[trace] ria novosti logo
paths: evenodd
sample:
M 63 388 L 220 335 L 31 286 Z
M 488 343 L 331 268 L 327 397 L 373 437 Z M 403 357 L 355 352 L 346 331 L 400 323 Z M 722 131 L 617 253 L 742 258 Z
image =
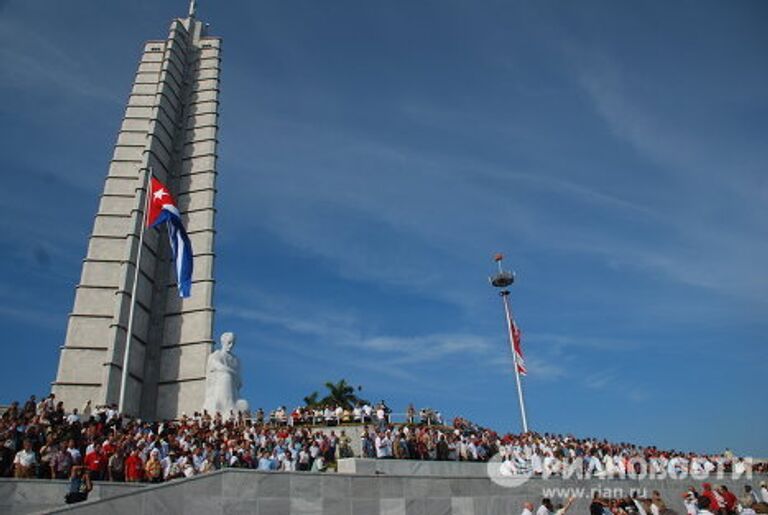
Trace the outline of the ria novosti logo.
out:
M 487 462 L 486 469 L 488 477 L 495 483 L 503 487 L 514 488 L 524 484 L 533 477 L 544 479 L 594 479 L 603 480 L 608 479 L 663 480 L 667 479 L 678 480 L 692 479 L 702 481 L 710 479 L 718 480 L 725 479 L 737 480 L 741 478 L 752 479 L 753 473 L 753 461 L 751 457 L 737 459 L 726 469 L 725 463 L 721 461 L 714 462 L 701 458 L 674 461 L 663 466 L 653 460 L 646 460 L 640 457 L 632 457 L 625 465 L 625 469 L 616 468 L 609 471 L 594 457 L 585 459 L 580 457 L 566 461 L 553 458 L 549 459 L 547 465 L 535 472 L 530 460 L 520 460 L 512 461 L 497 453 Z
M 526 483 L 533 475 L 532 467 L 528 467 L 523 470 L 518 470 L 513 466 L 511 461 L 505 460 L 501 454 L 497 453 L 487 462 L 486 469 L 488 477 L 495 483 L 503 487 L 512 488 L 518 487 Z

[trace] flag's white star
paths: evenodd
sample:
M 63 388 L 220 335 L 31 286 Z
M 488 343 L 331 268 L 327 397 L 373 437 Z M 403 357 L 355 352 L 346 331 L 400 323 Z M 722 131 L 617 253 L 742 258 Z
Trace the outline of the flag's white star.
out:
M 169 196 L 168 192 L 164 190 L 166 189 L 161 188 L 161 189 L 156 190 L 153 194 L 154 199 L 157 200 L 161 200 L 165 196 Z

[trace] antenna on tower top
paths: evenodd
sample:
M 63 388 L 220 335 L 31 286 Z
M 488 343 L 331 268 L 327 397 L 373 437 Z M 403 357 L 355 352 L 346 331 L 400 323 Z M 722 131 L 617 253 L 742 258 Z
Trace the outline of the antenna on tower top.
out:
M 196 14 L 196 0 L 190 0 L 189 11 L 188 15 L 190 18 L 194 18 Z

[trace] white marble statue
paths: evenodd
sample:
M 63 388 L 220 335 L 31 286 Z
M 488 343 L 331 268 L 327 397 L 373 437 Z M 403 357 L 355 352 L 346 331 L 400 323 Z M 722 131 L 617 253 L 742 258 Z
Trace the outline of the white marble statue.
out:
M 229 416 L 230 412 L 238 413 L 238 411 L 247 412 L 249 408 L 247 401 L 239 398 L 239 392 L 242 385 L 239 359 L 231 352 L 235 342 L 235 335 L 231 332 L 225 332 L 220 337 L 221 348 L 211 353 L 208 359 L 206 369 L 206 378 L 205 399 L 203 407 L 210 414 L 220 413 L 225 416 Z

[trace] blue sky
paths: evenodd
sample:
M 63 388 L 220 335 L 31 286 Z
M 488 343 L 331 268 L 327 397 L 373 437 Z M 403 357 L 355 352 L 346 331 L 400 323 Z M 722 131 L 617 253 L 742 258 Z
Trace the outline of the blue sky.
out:
M 504 430 L 519 428 L 514 382 L 499 300 L 486 281 L 495 251 L 502 251 L 519 276 L 512 297 L 530 370 L 525 386 L 532 428 L 693 450 L 720 450 L 727 446 L 749 455 L 768 456 L 767 415 L 763 388 L 768 352 L 768 178 L 768 66 L 768 5 L 763 2 L 351 2 L 201 2 L 200 15 L 224 41 L 218 195 L 216 331 L 235 330 L 245 370 L 245 395 L 256 406 L 293 405 L 328 379 L 348 378 L 370 399 L 386 398 L 397 411 L 412 401 Z M 183 0 L 121 2 L 0 0 L 0 149 L 3 185 L 0 191 L 0 327 L 6 343 L 0 371 L 0 403 L 46 392 L 54 372 L 99 195 L 143 40 L 164 37 L 170 19 L 187 11 Z

